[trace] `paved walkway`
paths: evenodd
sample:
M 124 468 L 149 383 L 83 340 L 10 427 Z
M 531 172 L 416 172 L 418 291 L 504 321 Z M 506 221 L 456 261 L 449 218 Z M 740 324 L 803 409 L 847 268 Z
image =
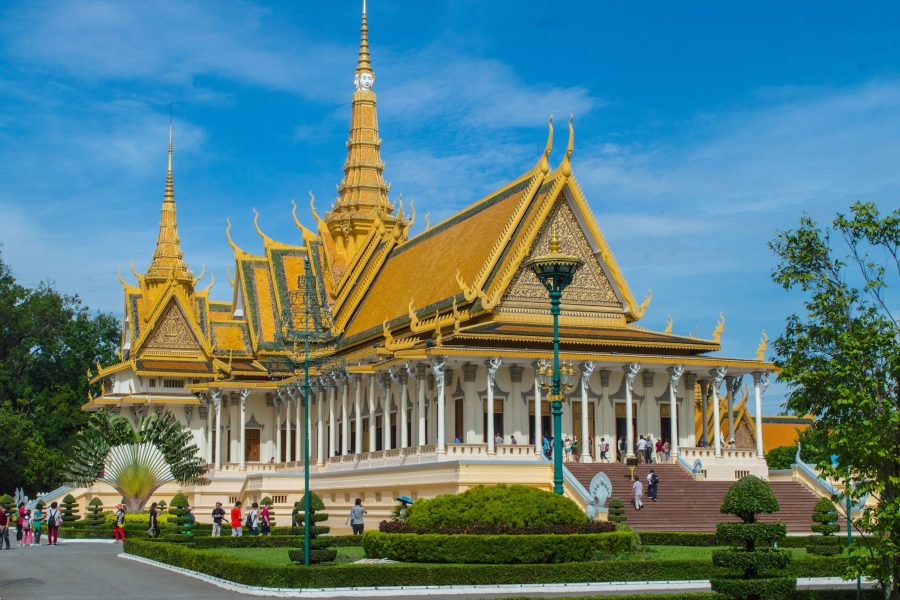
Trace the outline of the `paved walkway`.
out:
M 298 592 L 294 590 L 272 596 L 256 595 L 251 596 L 221 588 L 206 581 L 134 560 L 120 558 L 121 546 L 117 544 L 73 542 L 55 547 L 43 546 L 0 551 L 0 600 L 40 599 L 91 600 L 109 599 L 122 600 L 157 600 L 161 598 L 175 598 L 187 600 L 211 600 L 289 597 L 326 598 L 330 600 L 377 597 L 381 600 L 407 600 L 418 597 L 434 600 L 457 600 L 473 598 L 507 598 L 513 596 L 546 597 L 589 596 L 607 594 L 628 594 L 695 591 L 708 591 L 708 582 L 664 582 L 634 583 L 623 585 L 595 584 L 588 591 L 580 585 L 567 590 L 565 585 L 543 586 L 524 586 L 499 590 L 461 586 L 455 589 L 384 589 L 377 591 L 371 589 Z M 836 583 L 832 578 L 820 581 L 806 581 L 815 587 L 834 588 Z

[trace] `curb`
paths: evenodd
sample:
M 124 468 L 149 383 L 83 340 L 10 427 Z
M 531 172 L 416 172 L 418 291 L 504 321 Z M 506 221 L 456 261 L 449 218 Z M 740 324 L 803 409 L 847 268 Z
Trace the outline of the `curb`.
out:
M 250 586 L 138 556 L 121 553 L 117 557 L 137 562 L 204 581 L 222 589 L 246 595 L 291 598 L 355 598 L 413 596 L 448 596 L 469 597 L 476 591 L 481 597 L 490 596 L 504 597 L 521 596 L 533 596 L 537 594 L 557 594 L 632 595 L 650 593 L 673 593 L 710 592 L 709 580 L 574 583 L 429 586 L 398 586 L 319 588 L 279 588 Z M 846 581 L 836 577 L 798 578 L 797 589 L 818 589 L 855 588 L 855 581 Z M 863 587 L 871 587 L 872 582 L 864 582 Z

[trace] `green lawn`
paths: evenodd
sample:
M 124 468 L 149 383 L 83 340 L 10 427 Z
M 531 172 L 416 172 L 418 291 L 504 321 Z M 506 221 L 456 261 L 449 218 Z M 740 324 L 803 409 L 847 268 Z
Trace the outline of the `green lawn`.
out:
M 685 560 L 711 560 L 712 552 L 718 548 L 712 547 L 655 546 L 644 546 L 638 552 L 620 554 L 609 556 L 604 560 L 635 560 L 658 561 Z M 288 556 L 288 548 L 218 548 L 209 550 L 211 552 L 248 559 L 275 566 L 292 564 Z M 362 547 L 338 547 L 336 563 L 351 563 L 365 557 Z M 806 550 L 802 548 L 789 548 L 796 558 L 806 556 Z

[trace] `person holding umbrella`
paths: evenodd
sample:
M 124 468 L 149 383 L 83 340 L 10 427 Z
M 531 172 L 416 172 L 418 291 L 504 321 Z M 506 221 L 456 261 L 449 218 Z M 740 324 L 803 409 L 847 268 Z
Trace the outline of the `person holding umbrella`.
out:
M 405 522 L 406 515 L 408 506 L 413 504 L 413 500 L 408 496 L 402 495 L 404 496 L 399 496 L 395 499 L 400 502 L 400 507 L 398 515 L 398 521 Z

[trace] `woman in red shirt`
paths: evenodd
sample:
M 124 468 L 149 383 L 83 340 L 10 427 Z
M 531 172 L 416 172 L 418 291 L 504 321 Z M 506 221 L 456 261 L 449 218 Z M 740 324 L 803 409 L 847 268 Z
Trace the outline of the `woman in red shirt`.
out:
M 242 519 L 241 502 L 237 501 L 231 511 L 231 526 L 232 536 L 242 536 Z

